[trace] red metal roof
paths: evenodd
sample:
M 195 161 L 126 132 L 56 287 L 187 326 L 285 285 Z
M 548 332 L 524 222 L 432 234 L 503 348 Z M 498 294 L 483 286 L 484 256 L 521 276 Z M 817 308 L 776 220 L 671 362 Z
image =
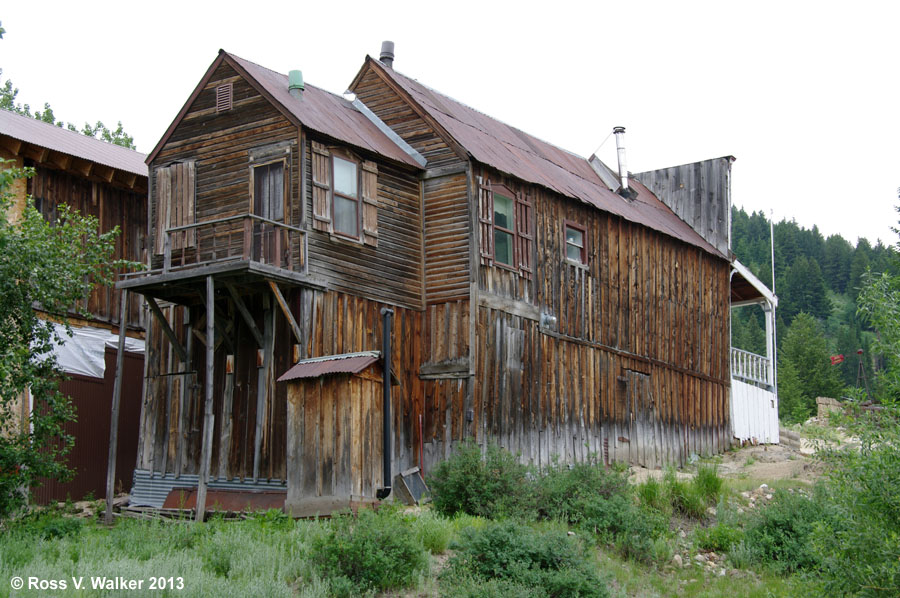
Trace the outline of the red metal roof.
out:
M 227 52 L 224 54 L 245 71 L 255 80 L 278 102 L 306 127 L 352 145 L 419 168 L 418 164 L 364 115 L 349 102 L 342 97 L 306 83 L 301 100 L 289 94 L 288 77 Z
M 387 67 L 368 56 L 367 60 L 375 68 L 400 86 L 477 161 L 528 182 L 540 185 L 568 197 L 574 198 L 633 222 L 638 223 L 703 249 L 717 256 L 725 257 L 680 218 L 648 189 L 637 181 L 629 181 L 638 193 L 637 199 L 628 202 L 604 184 L 585 158 L 541 140 L 476 110 Z
M 0 134 L 8 136 L 21 141 L 131 173 L 144 177 L 148 177 L 148 167 L 144 162 L 146 155 L 133 150 L 106 142 L 63 128 L 6 110 L 0 110 Z
M 380 361 L 380 352 L 374 351 L 370 352 L 342 354 L 316 358 L 301 360 L 278 379 L 279 382 L 306 378 L 314 378 L 329 374 L 344 373 L 358 373 L 375 363 Z

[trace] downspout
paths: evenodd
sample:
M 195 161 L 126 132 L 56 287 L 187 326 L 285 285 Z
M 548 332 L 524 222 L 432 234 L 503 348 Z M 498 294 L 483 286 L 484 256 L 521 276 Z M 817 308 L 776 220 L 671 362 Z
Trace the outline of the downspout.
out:
M 393 310 L 389 308 L 382 308 L 381 313 L 383 317 L 383 338 L 382 351 L 383 373 L 383 487 L 376 492 L 376 496 L 379 500 L 383 500 L 391 494 L 392 488 L 392 474 L 391 469 L 392 457 L 391 408 L 392 356 L 391 352 L 392 348 L 391 342 Z

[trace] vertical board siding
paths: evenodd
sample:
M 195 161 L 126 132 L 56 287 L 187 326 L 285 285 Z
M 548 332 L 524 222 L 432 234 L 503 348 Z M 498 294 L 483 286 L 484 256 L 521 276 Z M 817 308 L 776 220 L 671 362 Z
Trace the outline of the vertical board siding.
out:
M 99 232 L 105 233 L 119 226 L 120 233 L 116 239 L 113 259 L 124 259 L 140 263 L 144 261 L 147 210 L 146 195 L 104 183 L 91 181 L 63 171 L 46 168 L 39 165 L 35 169 L 35 174 L 27 181 L 27 191 L 40 206 L 42 215 L 51 222 L 55 222 L 61 204 L 65 204 L 81 213 L 98 219 Z M 114 288 L 96 285 L 87 299 L 76 306 L 77 310 L 86 309 L 93 319 L 110 323 L 119 323 L 120 292 Z M 127 321 L 130 326 L 143 327 L 141 301 L 130 301 Z

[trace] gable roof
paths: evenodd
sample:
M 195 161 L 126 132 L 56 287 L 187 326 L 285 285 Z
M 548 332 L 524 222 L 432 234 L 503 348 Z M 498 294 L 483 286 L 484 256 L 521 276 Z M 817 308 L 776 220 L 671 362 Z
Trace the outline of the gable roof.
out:
M 8 136 L 20 141 L 113 168 L 144 177 L 148 177 L 148 170 L 144 160 L 146 156 L 134 150 L 96 139 L 82 134 L 6 110 L 0 110 L 0 135 Z
M 726 257 L 704 239 L 641 183 L 635 181 L 632 185 L 637 192 L 635 200 L 627 201 L 604 184 L 585 158 L 546 142 L 493 118 L 424 85 L 413 79 L 385 66 L 379 61 L 367 55 L 366 62 L 354 82 L 359 82 L 367 67 L 371 67 L 384 78 L 395 83 L 431 118 L 455 140 L 474 160 L 525 181 L 542 186 L 565 196 L 575 199 L 691 244 L 719 257 Z
M 290 120 L 294 123 L 355 147 L 372 152 L 393 160 L 419 168 L 417 163 L 351 103 L 342 97 L 306 83 L 301 99 L 296 98 L 289 93 L 288 77 L 220 49 L 218 58 L 212 64 L 174 121 L 148 157 L 148 162 L 154 159 L 220 64 L 224 61 L 230 65 Z

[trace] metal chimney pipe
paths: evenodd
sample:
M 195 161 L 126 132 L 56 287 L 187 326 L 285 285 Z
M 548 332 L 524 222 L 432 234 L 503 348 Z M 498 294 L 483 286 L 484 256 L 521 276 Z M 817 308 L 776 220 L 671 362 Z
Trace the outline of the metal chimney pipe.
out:
M 394 41 L 383 41 L 382 43 L 380 55 L 380 60 L 386 67 L 391 68 L 393 67 L 394 53 Z
M 626 156 L 624 142 L 625 127 L 619 126 L 613 128 L 616 140 L 618 164 L 619 175 L 621 187 L 620 194 L 627 195 L 629 190 L 628 181 L 628 174 L 626 162 Z

